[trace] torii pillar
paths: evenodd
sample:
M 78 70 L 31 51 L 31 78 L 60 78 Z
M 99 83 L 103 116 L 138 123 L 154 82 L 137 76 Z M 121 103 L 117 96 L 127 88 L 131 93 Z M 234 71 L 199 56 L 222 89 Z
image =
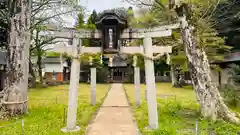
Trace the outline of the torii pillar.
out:
M 134 63 L 133 61 L 134 71 L 134 77 L 135 91 L 135 98 L 136 106 L 139 106 L 140 104 L 140 69 L 137 64 L 137 58 L 138 60 L 137 56 L 134 56 L 133 59 Z
M 91 57 L 89 57 L 89 63 L 91 67 L 90 70 L 90 77 L 91 91 L 90 89 L 91 93 L 91 103 L 92 105 L 96 105 L 96 67 L 93 66 L 93 58 Z
M 81 39 L 80 41 L 80 43 L 78 38 L 73 38 L 72 56 L 73 56 L 71 68 L 70 82 L 69 91 L 68 105 L 67 122 L 67 126 L 61 129 L 63 133 L 64 132 L 75 132 L 80 130 L 80 127 L 76 125 L 77 112 L 78 98 L 79 79 L 80 71 L 80 62 L 78 58 L 80 54 L 81 43 Z
M 154 129 L 158 129 L 158 113 L 157 109 L 156 92 L 155 78 L 154 69 L 154 64 L 153 59 L 154 61 L 153 53 L 158 53 L 160 57 L 164 54 L 173 52 L 172 51 L 172 47 L 170 46 L 152 46 L 152 38 L 157 37 L 163 37 L 170 36 L 173 32 L 170 30 L 149 31 L 151 30 L 144 32 L 139 32 L 140 36 L 135 37 L 138 38 L 143 38 L 144 50 L 143 50 L 142 46 L 138 47 L 134 46 L 130 47 L 121 47 L 121 51 L 122 53 L 131 54 L 141 54 L 144 56 L 145 68 L 146 84 L 147 90 L 147 94 L 148 114 L 148 119 L 149 127 L 147 128 Z M 135 87 L 137 87 L 136 84 L 137 84 L 135 81 Z M 136 94 L 137 96 L 137 90 L 135 90 Z
M 156 94 L 156 89 L 154 69 L 154 64 L 153 60 L 152 60 L 145 58 L 144 57 L 145 69 L 146 82 L 147 90 L 147 96 L 148 112 L 149 118 L 148 116 L 149 128 L 153 129 L 157 129 L 158 127 L 158 113 L 157 109 Z M 144 48 L 144 52 L 147 57 L 153 57 L 152 44 L 152 38 L 150 37 L 144 37 L 143 42 Z

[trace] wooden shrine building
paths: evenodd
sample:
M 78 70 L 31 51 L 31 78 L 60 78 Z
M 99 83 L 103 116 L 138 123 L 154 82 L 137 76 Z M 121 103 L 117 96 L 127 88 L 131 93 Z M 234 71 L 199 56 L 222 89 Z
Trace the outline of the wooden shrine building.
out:
M 127 63 L 126 58 L 126 56 L 122 54 L 119 54 L 119 49 L 122 44 L 123 46 L 123 40 L 127 40 L 120 37 L 120 36 L 125 28 L 127 28 L 127 17 L 119 14 L 117 12 L 111 11 L 106 11 L 101 14 L 99 14 L 96 20 L 95 24 L 97 28 L 101 32 L 104 37 L 102 44 L 104 55 L 106 59 L 103 59 L 108 63 L 104 66 L 109 69 L 108 72 L 108 82 L 124 82 L 128 80 L 128 74 L 126 74 L 132 70 L 131 65 L 129 68 L 129 63 Z

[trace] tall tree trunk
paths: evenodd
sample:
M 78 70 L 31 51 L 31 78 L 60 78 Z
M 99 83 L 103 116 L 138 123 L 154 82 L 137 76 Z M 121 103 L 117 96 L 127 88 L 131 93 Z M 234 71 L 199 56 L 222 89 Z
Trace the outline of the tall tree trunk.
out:
M 12 16 L 10 16 L 10 27 L 8 40 L 9 46 L 8 45 L 7 67 L 6 71 L 7 75 L 5 83 L 3 102 L 3 103 L 9 114 L 13 114 L 13 115 L 27 112 L 27 100 L 28 80 L 28 76 L 29 66 L 28 68 L 29 60 L 28 62 L 29 57 L 29 53 L 30 35 L 28 29 L 29 31 L 31 8 L 30 9 L 31 2 L 28 1 L 30 0 L 19 0 L 15 1 L 9 1 L 13 7 L 10 7 L 11 11 L 13 11 Z
M 37 61 L 38 71 L 38 75 L 40 80 L 40 84 L 43 85 L 42 68 L 42 65 L 41 67 L 42 63 L 42 54 L 43 50 L 42 50 L 40 45 L 39 44 L 39 34 L 40 32 L 37 28 L 35 41 L 36 47 Z
M 179 73 L 178 84 L 179 82 L 179 87 L 183 87 L 185 84 L 185 78 L 184 73 L 185 72 L 181 71 Z
M 40 48 L 37 48 L 37 52 L 38 50 L 37 55 L 37 59 L 38 73 L 40 81 L 41 86 L 43 83 L 42 69 L 42 63 L 41 65 L 42 61 L 42 57 L 41 53 L 42 55 L 41 50 Z
M 31 60 L 29 60 L 29 73 L 31 76 L 29 84 L 31 87 L 35 86 L 36 82 L 36 77 L 35 72 L 33 68 L 33 62 L 32 64 Z
M 202 116 L 203 116 L 212 120 L 216 120 L 218 118 L 222 118 L 233 123 L 240 124 L 240 120 L 239 119 L 236 115 L 236 113 L 231 112 L 229 108 L 227 107 L 219 93 L 217 86 L 212 83 L 212 80 L 210 74 L 210 67 L 208 59 L 204 49 L 199 47 L 198 46 L 197 40 L 194 36 L 193 29 L 191 25 L 190 26 L 186 20 L 186 17 L 184 13 L 184 9 L 183 5 L 176 9 L 176 10 L 179 16 L 181 33 L 187 58 L 188 60 L 189 70 L 191 74 L 191 77 L 194 89 L 195 90 L 197 99 L 200 105 L 200 109 Z
M 171 67 L 171 71 L 172 85 L 174 87 L 179 88 L 183 87 L 184 83 L 184 79 L 183 75 L 177 66 L 178 65 L 172 65 Z

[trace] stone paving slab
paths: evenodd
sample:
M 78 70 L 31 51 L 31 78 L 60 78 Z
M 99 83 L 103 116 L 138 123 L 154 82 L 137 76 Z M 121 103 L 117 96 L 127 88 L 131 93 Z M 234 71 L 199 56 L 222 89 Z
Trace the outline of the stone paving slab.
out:
M 133 117 L 130 110 L 130 106 L 128 104 L 127 99 L 125 93 L 123 89 L 123 85 L 121 84 L 112 84 L 112 86 L 105 100 L 96 117 L 92 123 L 88 127 L 88 131 L 87 135 L 138 135 L 137 128 L 133 120 Z

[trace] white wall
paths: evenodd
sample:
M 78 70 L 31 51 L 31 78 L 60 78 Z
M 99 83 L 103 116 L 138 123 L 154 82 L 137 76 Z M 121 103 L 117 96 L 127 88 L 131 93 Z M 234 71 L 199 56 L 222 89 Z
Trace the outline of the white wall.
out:
M 61 64 L 45 64 L 45 67 L 44 72 L 54 72 L 52 71 L 59 72 L 63 72 L 63 68 Z
M 230 76 L 229 71 L 231 70 L 228 68 L 224 69 L 222 69 L 221 74 L 221 84 L 227 84 L 228 80 Z
M 221 72 L 221 85 L 226 85 L 228 82 L 228 80 L 230 76 L 229 71 L 231 69 L 227 68 L 226 69 L 222 69 Z M 218 85 L 219 85 L 219 73 L 217 71 L 213 70 L 211 70 L 211 75 L 212 81 Z

